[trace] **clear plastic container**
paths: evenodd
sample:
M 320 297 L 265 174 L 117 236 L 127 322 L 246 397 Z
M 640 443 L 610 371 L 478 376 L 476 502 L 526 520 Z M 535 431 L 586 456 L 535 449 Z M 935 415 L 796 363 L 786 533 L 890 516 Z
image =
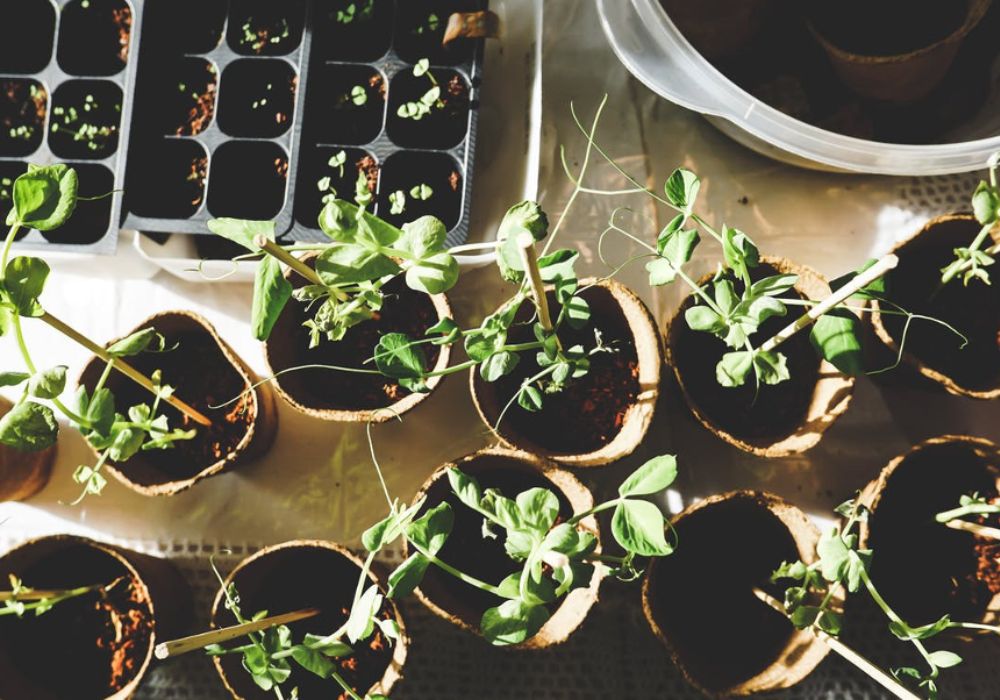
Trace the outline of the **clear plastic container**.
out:
M 670 19 L 657 0 L 596 0 L 603 28 L 616 54 L 630 72 L 653 91 L 675 103 L 703 114 L 719 129 L 737 141 L 762 154 L 790 164 L 814 169 L 897 175 L 931 175 L 964 172 L 983 169 L 990 155 L 1000 149 L 1000 90 L 996 70 L 990 98 L 974 119 L 949 135 L 955 142 L 927 145 L 912 145 L 876 142 L 842 135 L 802 122 L 765 104 L 728 79 L 696 51 Z

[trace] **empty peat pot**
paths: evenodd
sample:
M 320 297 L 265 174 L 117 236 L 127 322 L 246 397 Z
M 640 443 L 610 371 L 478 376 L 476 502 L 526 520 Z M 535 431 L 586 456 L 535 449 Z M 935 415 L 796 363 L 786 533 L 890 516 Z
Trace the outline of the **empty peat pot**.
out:
M 382 334 L 403 332 L 413 338 L 420 338 L 442 318 L 452 316 L 446 296 L 442 294 L 430 295 L 410 289 L 400 275 L 385 285 L 383 305 L 377 316 L 350 328 L 342 339 L 334 342 L 322 337 L 317 348 L 309 349 L 310 331 L 302 324 L 311 317 L 305 305 L 293 299 L 287 303 L 264 344 L 266 362 L 270 376 L 285 372 L 273 380 L 279 395 L 300 412 L 323 420 L 350 422 L 385 422 L 410 410 L 425 399 L 441 381 L 442 376 L 428 378 L 426 393 L 412 393 L 393 380 L 378 374 L 364 374 L 332 369 L 315 368 L 287 371 L 291 368 L 307 365 L 327 365 L 371 370 L 374 366 L 370 361 Z M 447 346 L 424 345 L 429 368 L 436 372 L 447 367 L 451 351 Z M 288 269 L 286 277 L 296 289 L 307 283 L 299 274 Z M 311 265 L 315 255 L 304 255 L 301 260 Z
M 296 643 L 306 634 L 329 635 L 341 627 L 347 619 L 362 570 L 362 562 L 346 549 L 332 542 L 313 540 L 297 540 L 265 548 L 244 560 L 226 577 L 225 587 L 235 584 L 243 614 L 248 618 L 259 611 L 266 610 L 271 616 L 308 608 L 319 608 L 320 615 L 288 624 Z M 372 637 L 355 645 L 353 654 L 336 660 L 339 675 L 361 696 L 379 694 L 388 695 L 402 674 L 409 641 L 402 617 L 392 600 L 384 599 L 379 615 L 383 619 L 394 619 L 399 626 L 400 638 L 391 644 L 377 628 Z M 214 664 L 226 688 L 235 700 L 273 700 L 274 694 L 260 689 L 243 666 L 240 655 L 213 656 Z M 341 697 L 339 688 L 333 679 L 320 677 L 292 663 L 291 675 L 284 688 L 298 687 L 301 698 L 330 698 Z M 238 624 L 225 605 L 225 588 L 220 588 L 212 607 L 211 620 L 214 628 Z M 382 586 L 370 570 L 367 577 L 370 582 Z
M 757 37 L 770 19 L 779 3 L 774 0 L 700 0 L 696 2 L 689 0 L 659 0 L 669 17 L 692 45 L 708 59 L 713 60 L 729 58 L 744 51 Z
M 482 532 L 483 517 L 459 501 L 452 490 L 447 474 L 448 469 L 455 467 L 477 480 L 483 489 L 495 488 L 511 499 L 527 489 L 538 487 L 550 490 L 557 495 L 560 503 L 559 522 L 594 507 L 592 493 L 572 474 L 535 455 L 491 446 L 439 467 L 422 487 L 416 498 L 427 496 L 424 512 L 445 501 L 451 505 L 455 517 L 452 532 L 437 556 L 444 562 L 459 567 L 464 573 L 489 583 L 498 584 L 522 565 L 507 556 L 502 538 L 484 538 Z M 431 564 L 416 592 L 417 597 L 436 615 L 462 628 L 479 634 L 480 622 L 485 611 L 500 604 L 503 600 L 477 589 Z M 564 642 L 583 622 L 597 598 L 601 577 L 595 574 L 589 586 L 571 591 L 559 603 L 549 606 L 550 618 L 534 636 L 519 644 L 515 648 L 540 649 Z M 594 515 L 580 521 L 580 527 L 594 534 L 598 540 L 596 552 L 600 552 L 600 532 Z M 404 542 L 404 557 L 410 554 L 409 542 Z
M 888 277 L 887 299 L 912 313 L 923 314 L 948 323 L 969 339 L 964 349 L 961 338 L 940 324 L 917 320 L 910 324 L 902 360 L 920 375 L 953 394 L 982 399 L 1000 399 L 1000 284 L 988 285 L 974 279 L 965 286 L 960 276 L 941 286 L 941 270 L 954 260 L 954 248 L 969 246 L 981 227 L 972 215 L 951 214 L 933 219 L 893 249 L 901 263 Z M 882 308 L 878 302 L 872 302 L 875 312 L 869 319 L 879 338 L 896 354 L 906 326 L 905 317 L 880 313 Z
M 591 308 L 591 320 L 583 329 L 560 328 L 559 337 L 565 348 L 580 344 L 588 350 L 595 346 L 595 330 L 600 331 L 603 343 L 614 350 L 592 355 L 588 374 L 569 382 L 561 392 L 545 395 L 542 409 L 532 413 L 515 404 L 500 418 L 504 408 L 520 389 L 523 381 L 540 372 L 534 353 L 522 353 L 514 371 L 494 382 L 484 381 L 477 366 L 470 370 L 470 384 L 474 401 L 481 418 L 504 446 L 525 450 L 573 466 L 584 467 L 608 464 L 632 453 L 645 437 L 653 417 L 659 392 L 663 357 L 662 343 L 655 323 L 647 307 L 630 289 L 612 280 L 585 279 L 580 282 L 581 294 Z M 530 342 L 535 340 L 530 324 L 524 324 L 535 311 L 530 302 L 524 302 L 507 337 L 510 343 Z M 547 292 L 550 308 L 555 308 L 555 293 L 551 289 Z
M 49 482 L 55 457 L 56 445 L 35 452 L 24 452 L 10 446 L 0 445 L 0 502 L 24 500 L 39 492 Z M 12 408 L 11 402 L 0 396 L 0 418 Z
M 0 557 L 0 574 L 7 589 L 7 576 L 11 573 L 36 590 L 64 590 L 95 585 L 107 585 L 103 592 L 96 591 L 59 602 L 39 617 L 28 611 L 22 619 L 12 615 L 0 617 L 0 698 L 41 700 L 124 700 L 131 697 L 143 680 L 152 659 L 154 644 L 180 634 L 190 614 L 190 593 L 182 578 L 168 561 L 75 536 L 61 535 L 31 540 Z
M 222 339 L 204 317 L 187 311 L 166 311 L 151 316 L 132 332 L 151 327 L 164 336 L 168 351 L 159 353 L 145 352 L 125 359 L 132 366 L 148 376 L 157 369 L 161 370 L 164 383 L 174 388 L 177 396 L 211 420 L 211 428 L 201 426 L 165 402 L 161 402 L 160 411 L 167 416 L 171 428 L 196 429 L 194 439 L 175 441 L 173 447 L 163 450 L 142 450 L 120 465 L 109 460 L 106 465 L 110 473 L 129 488 L 144 495 L 172 495 L 189 488 L 200 480 L 223 472 L 266 452 L 273 442 L 277 429 L 277 407 L 273 392 L 267 383 L 258 384 L 258 378 Z M 107 383 L 115 397 L 117 411 L 124 413 L 131 405 L 152 403 L 153 394 L 116 370 L 110 373 Z M 79 384 L 92 390 L 107 365 L 102 359 L 93 356 L 81 374 Z M 238 401 L 217 409 L 210 408 L 238 397 Z
M 932 623 L 948 613 L 953 620 L 997 623 L 1000 609 L 1000 543 L 963 531 L 955 530 L 935 521 L 935 515 L 958 507 L 960 496 L 976 493 L 989 500 L 997 498 L 1000 485 L 1000 449 L 988 440 L 965 436 L 942 436 L 921 443 L 908 452 L 892 460 L 861 494 L 861 501 L 871 510 L 867 523 L 862 523 L 859 547 L 873 549 L 871 576 L 881 594 L 901 617 L 914 626 Z M 1000 519 L 993 515 L 987 524 L 997 528 Z
M 810 341 L 808 329 L 801 331 L 779 346 L 778 350 L 786 356 L 791 378 L 775 385 L 762 385 L 757 389 L 750 380 L 743 387 L 725 388 L 716 380 L 716 365 L 728 348 L 722 340 L 707 332 L 691 330 L 683 314 L 698 301 L 692 294 L 683 303 L 667 328 L 667 357 L 689 408 L 700 423 L 721 439 L 747 452 L 766 457 L 780 457 L 803 452 L 817 445 L 825 431 L 848 408 L 855 381 L 817 355 Z M 753 280 L 776 274 L 795 274 L 799 277 L 794 289 L 777 298 L 822 299 L 831 294 L 828 283 L 814 270 L 783 259 L 764 257 L 750 275 Z M 803 307 L 789 305 L 787 316 L 767 319 L 750 339 L 755 345 L 772 336 L 805 311 Z M 743 283 L 735 281 L 737 295 L 742 293 Z M 699 281 L 703 285 L 710 281 L 710 276 Z
M 916 4 L 908 0 L 848 0 L 836 3 L 814 0 L 810 4 L 809 28 L 826 53 L 836 74 L 845 85 L 860 96 L 880 101 L 907 102 L 926 96 L 943 81 L 970 32 L 978 25 L 991 5 L 992 0 L 949 0 Z
M 753 588 L 760 587 L 780 600 L 783 596 L 779 588 L 768 582 L 773 571 L 783 563 L 799 560 L 812 564 L 820 533 L 801 511 L 775 495 L 749 491 L 738 491 L 710 497 L 687 508 L 672 520 L 680 545 L 671 557 L 652 559 L 642 589 L 643 608 L 649 624 L 689 682 L 709 696 L 741 696 L 787 688 L 805 679 L 825 657 L 830 649 L 809 631 L 796 630 L 784 615 L 757 598 Z

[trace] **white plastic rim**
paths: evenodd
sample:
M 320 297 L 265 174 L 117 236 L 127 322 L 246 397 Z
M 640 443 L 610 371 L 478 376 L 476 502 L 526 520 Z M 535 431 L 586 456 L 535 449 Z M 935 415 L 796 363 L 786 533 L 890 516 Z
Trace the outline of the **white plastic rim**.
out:
M 658 0 L 596 0 L 603 29 L 619 59 L 634 76 L 656 93 L 677 104 L 705 115 L 728 135 L 762 154 L 799 166 L 825 170 L 894 175 L 939 175 L 984 169 L 989 156 L 1000 149 L 1000 135 L 966 142 L 931 145 L 916 145 L 875 142 L 834 133 L 799 121 L 763 103 L 728 79 L 696 51 L 670 19 Z

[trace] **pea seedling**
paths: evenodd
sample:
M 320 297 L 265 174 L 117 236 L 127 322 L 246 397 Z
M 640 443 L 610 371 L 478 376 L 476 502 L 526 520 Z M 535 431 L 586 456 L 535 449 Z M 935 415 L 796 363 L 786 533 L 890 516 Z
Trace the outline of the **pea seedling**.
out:
M 12 333 L 27 370 L 0 372 L 0 386 L 23 386 L 23 392 L 12 410 L 0 419 L 0 443 L 27 452 L 45 449 L 56 443 L 58 427 L 52 406 L 64 415 L 101 454 L 96 464 L 78 466 L 73 478 L 84 487 L 76 503 L 89 494 L 100 494 L 107 482 L 101 471 L 106 461 L 125 462 L 140 450 L 167 449 L 176 441 L 193 438 L 195 430 L 170 429 L 166 416 L 157 414 L 161 401 L 166 401 L 201 425 L 212 425 L 208 418 L 173 395 L 173 389 L 163 383 L 159 371 L 147 377 L 121 359 L 149 350 L 164 351 L 164 338 L 151 329 L 142 330 L 105 349 L 45 310 L 40 301 L 49 273 L 49 267 L 41 258 L 26 256 L 9 257 L 16 234 L 24 227 L 47 231 L 58 228 L 70 217 L 76 205 L 78 181 L 76 171 L 64 165 L 32 166 L 11 185 L 13 206 L 7 218 L 9 229 L 0 259 L 0 335 Z M 91 392 L 81 385 L 68 405 L 59 398 L 66 388 L 66 365 L 39 369 L 33 360 L 22 331 L 22 318 L 39 319 L 102 358 L 108 364 Z M 122 413 L 116 412 L 115 398 L 105 384 L 114 368 L 153 393 L 153 403 L 133 405 Z
M 401 118 L 419 121 L 430 114 L 433 109 L 443 109 L 445 104 L 441 97 L 441 87 L 430 69 L 429 59 L 423 57 L 414 66 L 412 70 L 413 76 L 418 77 L 426 75 L 431 86 L 417 101 L 405 102 L 398 107 L 397 114 Z
M 990 274 L 985 268 L 994 264 L 996 255 L 1000 254 L 1000 242 L 995 242 L 991 235 L 1000 223 L 1000 189 L 998 185 L 997 171 L 1000 166 L 1000 153 L 996 153 L 988 160 L 989 181 L 980 181 L 972 197 L 972 207 L 975 218 L 982 227 L 972 242 L 968 247 L 959 247 L 954 250 L 955 260 L 943 269 L 941 281 L 943 285 L 960 276 L 964 285 L 968 285 L 972 280 L 978 280 L 986 284 L 991 284 Z
M 337 9 L 335 17 L 336 21 L 341 24 L 348 25 L 356 20 L 360 22 L 368 20 L 373 16 L 374 4 L 374 0 L 359 0 L 347 3 L 342 9 Z
M 63 590 L 38 590 L 25 586 L 18 576 L 8 574 L 11 591 L 0 591 L 0 601 L 4 602 L 0 610 L 0 616 L 14 616 L 21 618 L 30 613 L 36 616 L 43 615 L 61 602 L 93 593 L 104 595 L 120 583 L 127 579 L 122 576 L 107 584 L 99 584 Z
M 961 496 L 958 507 L 936 514 L 935 518 L 937 522 L 952 528 L 969 532 L 984 537 L 1000 540 L 1000 529 L 991 527 L 975 522 L 971 522 L 965 518 L 1000 514 L 1000 502 L 995 498 L 992 502 L 976 493 Z

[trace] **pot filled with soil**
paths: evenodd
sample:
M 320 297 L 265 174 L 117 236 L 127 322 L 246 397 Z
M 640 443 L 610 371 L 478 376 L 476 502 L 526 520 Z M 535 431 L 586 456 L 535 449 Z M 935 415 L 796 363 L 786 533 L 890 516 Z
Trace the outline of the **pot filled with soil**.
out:
M 425 511 L 447 501 L 454 514 L 454 523 L 444 545 L 435 555 L 442 561 L 461 567 L 462 572 L 495 585 L 521 566 L 506 553 L 503 536 L 491 539 L 483 537 L 483 516 L 462 503 L 449 484 L 448 470 L 454 467 L 476 480 L 483 489 L 495 489 L 511 499 L 531 488 L 543 488 L 555 493 L 559 502 L 559 515 L 556 522 L 563 522 L 594 507 L 593 495 L 574 475 L 535 455 L 492 446 L 437 468 L 415 498 L 426 497 Z M 428 568 L 416 592 L 417 597 L 436 615 L 462 628 L 479 634 L 484 612 L 499 604 L 497 596 L 473 587 L 433 565 Z M 595 574 L 586 587 L 577 588 L 548 606 L 549 617 L 536 634 L 517 644 L 517 648 L 540 649 L 564 642 L 584 621 L 590 609 L 597 601 L 601 576 Z M 591 515 L 579 521 L 579 529 L 598 537 L 597 551 L 600 552 L 600 535 L 596 519 Z M 413 546 L 404 539 L 404 554 L 409 556 Z
M 56 445 L 34 452 L 25 452 L 10 446 L 0 444 L 0 502 L 25 500 L 40 491 L 49 482 L 55 457 Z M 12 404 L 5 397 L 0 397 L 0 418 L 12 408 Z
M 159 369 L 165 383 L 175 388 L 178 395 L 212 422 L 211 428 L 200 425 L 170 405 L 161 405 L 171 427 L 196 430 L 193 439 L 177 441 L 169 450 L 141 450 L 125 463 L 106 462 L 108 469 L 123 484 L 144 495 L 171 495 L 187 489 L 202 479 L 224 472 L 267 451 L 272 443 L 277 429 L 277 407 L 273 392 L 267 383 L 258 384 L 258 378 L 221 338 L 205 319 L 191 312 L 173 311 L 155 314 L 136 329 L 153 328 L 167 339 L 168 352 L 147 353 L 131 358 L 131 364 L 146 376 Z M 122 407 L 151 401 L 150 392 L 118 372 L 111 372 L 106 383 Z M 107 364 L 95 356 L 84 369 L 78 382 L 89 389 L 95 385 Z
M 345 548 L 330 542 L 314 540 L 299 540 L 268 547 L 241 562 L 225 580 L 225 587 L 234 586 L 239 596 L 239 606 L 247 617 L 264 610 L 276 615 L 307 608 L 317 608 L 320 614 L 288 624 L 292 638 L 297 641 L 307 634 L 326 636 L 341 628 L 348 618 L 363 563 Z M 378 628 L 367 640 L 354 646 L 351 655 L 331 659 L 337 666 L 336 671 L 359 696 L 387 695 L 402 676 L 409 641 L 402 617 L 392 600 L 384 599 L 378 617 L 384 620 L 394 620 L 400 629 L 399 639 L 393 641 L 386 638 Z M 263 691 L 243 667 L 241 654 L 214 657 L 215 666 L 227 690 L 237 700 L 268 700 L 275 697 L 273 691 Z M 339 697 L 340 690 L 332 678 L 322 678 L 301 668 L 298 664 L 291 664 L 291 676 L 281 685 L 299 689 L 300 698 Z M 214 601 L 211 620 L 214 628 L 237 624 L 226 605 L 224 589 L 220 589 Z M 369 570 L 367 581 L 379 585 L 378 579 Z
M 878 552 L 873 559 L 871 577 L 886 600 L 911 626 L 932 623 L 946 613 L 953 618 L 996 624 L 1000 606 L 1000 541 L 945 526 L 935 518 L 938 514 L 955 509 L 963 497 L 975 494 L 985 502 L 997 503 L 1000 480 L 1000 450 L 988 440 L 965 436 L 942 436 L 924 442 L 891 461 L 862 493 L 861 501 L 871 511 L 867 523 L 862 523 L 859 546 Z M 994 515 L 967 518 L 972 522 L 995 528 L 1000 527 L 1000 516 Z
M 288 370 L 307 365 L 321 365 L 371 370 L 372 357 L 381 336 L 394 332 L 420 338 L 442 318 L 451 318 L 451 313 L 446 296 L 442 294 L 430 295 L 410 289 L 402 277 L 396 277 L 382 287 L 383 298 L 382 307 L 373 317 L 349 328 L 341 340 L 332 342 L 322 337 L 316 348 L 310 348 L 310 330 L 303 324 L 312 317 L 306 306 L 298 302 L 285 305 L 264 345 L 266 363 L 278 393 L 296 409 L 308 415 L 326 420 L 349 422 L 384 422 L 409 411 L 425 399 L 441 381 L 440 375 L 426 381 L 428 391 L 423 393 L 409 391 L 394 380 L 377 373 L 357 373 L 335 369 L 315 368 Z M 446 368 L 451 354 L 448 346 L 434 346 L 426 348 L 428 364 L 436 371 Z M 301 275 L 288 269 L 286 277 L 296 289 L 308 283 Z M 306 254 L 301 260 L 312 267 L 316 256 Z
M 168 561 L 79 537 L 62 535 L 32 540 L 0 557 L 0 570 L 5 581 L 10 574 L 35 592 L 74 593 L 60 600 L 49 598 L 53 605 L 40 616 L 33 607 L 38 601 L 25 599 L 25 615 L 0 615 L 0 697 L 39 700 L 77 699 L 82 700 L 124 700 L 132 696 L 142 682 L 150 664 L 156 642 L 181 631 L 191 610 L 187 585 Z
M 820 533 L 798 509 L 778 497 L 760 492 L 739 491 L 713 496 L 685 509 L 672 520 L 680 545 L 672 556 L 651 563 L 643 585 L 643 607 L 648 623 L 690 683 L 710 696 L 739 696 L 788 688 L 807 677 L 828 653 L 828 647 L 808 631 L 796 630 L 786 616 L 761 601 L 753 592 L 758 586 L 780 600 L 783 592 L 769 581 L 773 571 L 786 562 L 800 560 L 812 564 Z
M 585 350 L 593 349 L 596 342 L 595 328 L 608 351 L 591 354 L 589 370 L 583 377 L 570 381 L 560 392 L 547 395 L 540 410 L 531 413 L 515 405 L 504 413 L 504 409 L 519 390 L 524 380 L 539 373 L 535 356 L 524 356 L 512 372 L 494 382 L 485 381 L 476 367 L 470 373 L 471 392 L 481 418 L 505 446 L 526 450 L 572 466 L 599 466 L 618 460 L 632 453 L 645 436 L 653 417 L 658 396 L 663 360 L 662 344 L 652 315 L 637 295 L 615 280 L 585 280 L 580 281 L 581 295 L 591 308 L 590 324 L 580 329 L 560 328 L 559 337 L 564 347 L 582 345 Z M 529 319 L 533 310 L 526 303 L 520 309 L 508 337 L 510 343 L 535 340 L 530 325 L 516 325 Z M 547 291 L 549 303 L 555 309 L 556 295 L 551 289 Z
M 700 423 L 724 441 L 748 452 L 767 457 L 780 457 L 803 452 L 817 445 L 825 430 L 848 408 L 855 379 L 838 371 L 833 365 L 819 357 L 806 333 L 798 333 L 783 343 L 781 351 L 786 357 L 790 378 L 777 384 L 756 387 L 752 381 L 738 387 L 724 387 L 717 378 L 716 364 L 728 348 L 717 336 L 691 329 L 685 321 L 684 313 L 699 301 L 691 294 L 672 319 L 666 333 L 667 362 L 671 365 L 688 407 Z M 763 257 L 759 266 L 749 271 L 753 281 L 775 274 L 796 274 L 798 278 L 793 288 L 776 297 L 790 300 L 823 299 L 831 294 L 829 285 L 816 271 L 782 259 Z M 749 339 L 755 346 L 763 339 L 770 338 L 789 323 L 789 317 L 774 316 L 764 321 Z M 734 281 L 737 294 L 742 293 L 743 282 Z M 702 286 L 711 280 L 710 276 L 701 280 Z
M 952 214 L 933 219 L 913 235 L 896 246 L 894 251 L 901 261 L 899 268 L 891 274 L 886 298 L 913 313 L 923 314 L 947 322 L 969 340 L 965 347 L 953 331 L 940 324 L 912 324 L 907 334 L 903 361 L 925 379 L 938 384 L 950 393 L 980 399 L 1000 398 L 1000 287 L 972 280 L 966 285 L 958 278 L 942 285 L 942 271 L 954 258 L 954 249 L 970 244 L 980 230 L 980 225 L 973 216 Z M 879 313 L 883 307 L 876 300 L 871 322 L 878 336 L 896 355 L 906 328 L 905 317 Z M 1000 236 L 994 235 L 994 241 L 1000 242 Z
M 703 0 L 699 3 L 686 0 L 661 0 L 661 4 L 670 18 L 694 47 L 707 58 L 714 60 L 728 58 L 741 53 L 751 45 L 771 18 L 778 4 L 775 0 Z
M 837 75 L 846 86 L 862 97 L 889 102 L 906 102 L 918 100 L 931 92 L 942 82 L 966 38 L 982 19 L 993 0 L 959 0 L 927 3 L 917 8 L 906 0 L 850 0 L 842 3 L 811 2 L 809 28 L 826 53 Z

